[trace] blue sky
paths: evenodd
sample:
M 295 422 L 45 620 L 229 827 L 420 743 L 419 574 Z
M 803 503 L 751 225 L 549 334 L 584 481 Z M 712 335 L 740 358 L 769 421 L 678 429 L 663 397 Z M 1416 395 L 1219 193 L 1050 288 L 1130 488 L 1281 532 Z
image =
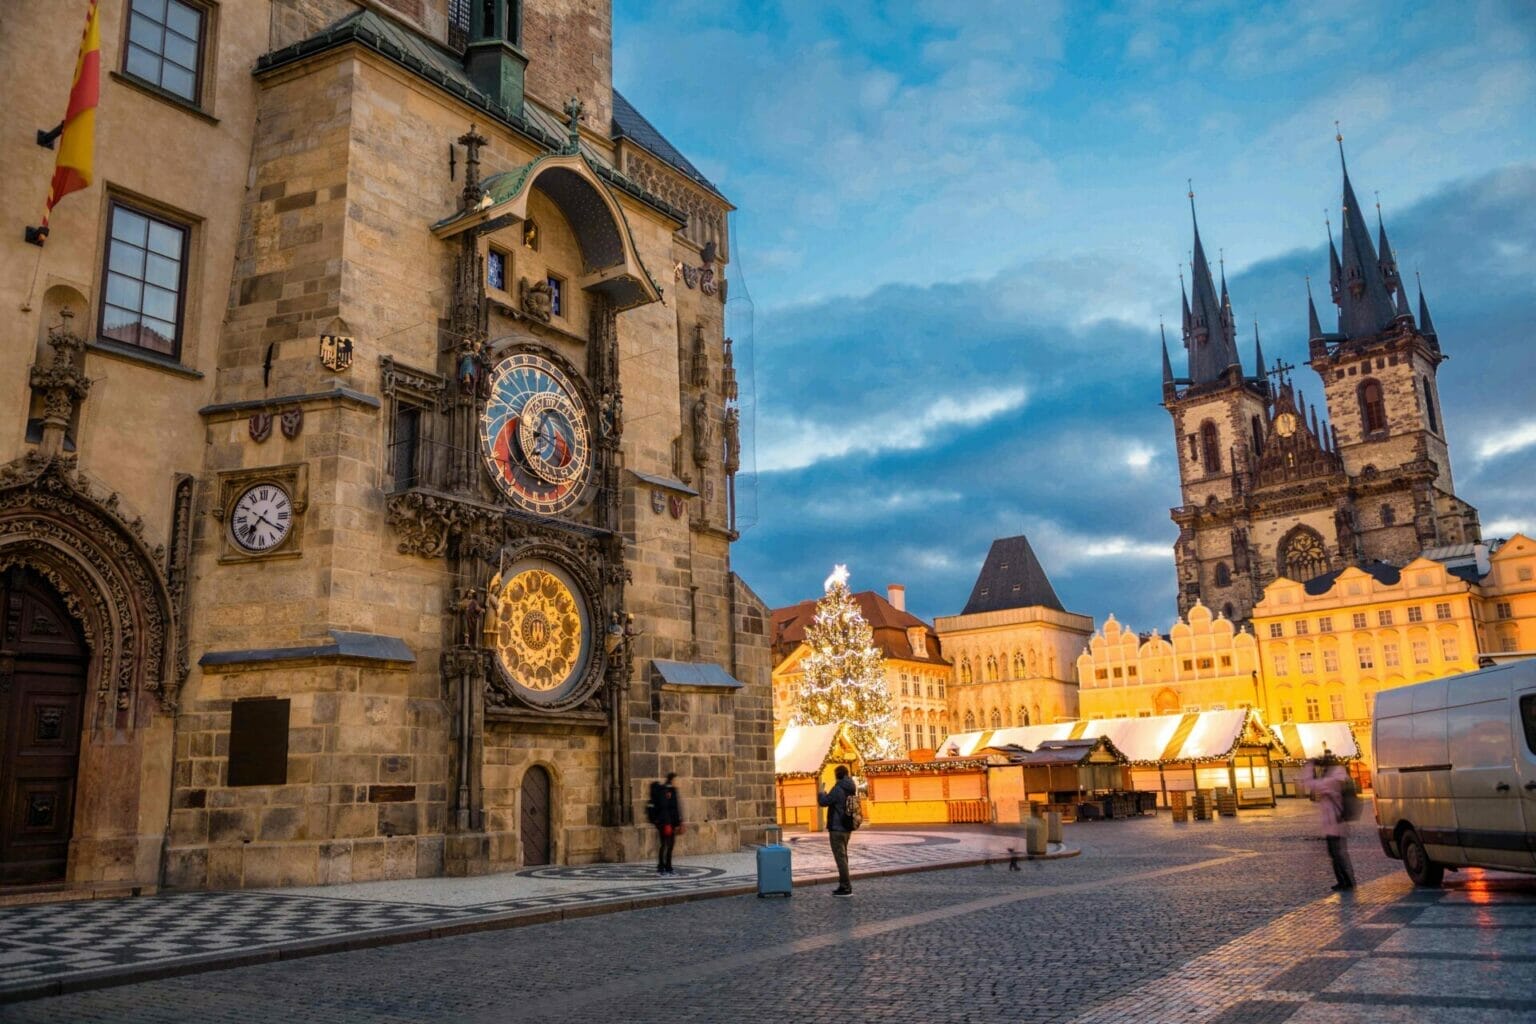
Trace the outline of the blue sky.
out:
M 1486 536 L 1536 529 L 1536 410 L 1531 407 L 1536 281 L 1536 6 L 1519 0 L 1478 4 L 1128 4 L 619 0 L 615 4 L 615 84 L 734 201 L 731 332 L 751 358 L 754 524 L 734 549 L 735 568 L 773 606 L 815 596 L 832 562 L 848 562 L 855 590 L 905 582 L 911 609 L 926 617 L 960 611 L 992 538 L 1027 533 L 1068 609 L 1162 630 L 1174 619 L 1171 506 L 1178 500 L 1170 419 L 1160 405 L 1159 317 L 1178 325 L 1178 272 L 1191 244 L 1185 179 L 1193 179 L 1207 252 L 1224 252 L 1235 311 L 1249 336 L 1257 318 L 1268 357 L 1305 362 L 1305 274 L 1326 281 L 1325 210 L 1338 222 L 1340 180 L 1333 122 L 1340 121 L 1356 191 L 1379 197 L 1400 265 L 1422 277 L 1448 361 L 1439 373 L 1458 492 L 1480 509 Z M 1305 367 L 1296 376 L 1304 392 L 1321 393 Z

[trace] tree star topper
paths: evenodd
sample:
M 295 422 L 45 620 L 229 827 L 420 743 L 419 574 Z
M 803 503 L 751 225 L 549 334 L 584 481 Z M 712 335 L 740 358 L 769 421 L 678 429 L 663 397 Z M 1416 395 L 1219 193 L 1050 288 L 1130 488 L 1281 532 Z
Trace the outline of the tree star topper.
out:
M 824 582 L 824 592 L 830 592 L 835 586 L 839 585 L 846 586 L 849 578 L 848 567 L 844 564 L 836 564 L 832 573 Z

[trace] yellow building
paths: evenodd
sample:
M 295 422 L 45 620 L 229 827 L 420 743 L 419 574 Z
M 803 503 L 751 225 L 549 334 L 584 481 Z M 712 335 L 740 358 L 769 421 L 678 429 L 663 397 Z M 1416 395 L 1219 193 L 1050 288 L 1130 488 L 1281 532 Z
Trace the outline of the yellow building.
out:
M 1180 617 L 1166 637 L 1154 634 L 1144 639 L 1111 616 L 1077 660 L 1080 713 L 1086 719 L 1145 717 L 1256 706 L 1259 701 L 1259 651 L 1254 636 L 1196 601 L 1186 619 Z
M 1479 666 L 1478 623 L 1483 599 L 1478 586 L 1438 561 L 1421 557 L 1400 569 L 1381 563 L 1352 567 L 1300 583 L 1282 577 L 1269 584 L 1252 614 L 1261 660 L 1261 686 L 1267 718 L 1275 722 L 1347 721 L 1352 725 L 1369 762 L 1369 728 L 1377 691 L 1475 669 Z
M 1065 611 L 1027 539 L 1022 536 L 994 540 L 962 614 L 938 617 L 934 624 L 953 669 L 949 708 L 957 732 L 1045 723 L 1078 717 L 1078 690 L 1073 662 L 1093 632 L 1093 618 Z
M 1489 557 L 1489 571 L 1482 577 L 1479 588 L 1482 592 L 1481 617 L 1478 627 L 1481 650 L 1487 655 L 1505 655 L 1521 652 L 1536 655 L 1536 541 L 1518 533 L 1498 547 Z
M 951 666 L 942 654 L 938 636 L 930 625 L 905 610 L 905 586 L 891 584 L 885 598 L 870 590 L 851 595 L 865 621 L 871 626 L 874 643 L 884 659 L 886 683 L 900 723 L 901 750 L 933 749 L 950 730 L 947 689 Z M 772 674 L 775 730 L 780 734 L 790 721 L 803 678 L 802 662 L 810 650 L 804 641 L 806 628 L 815 618 L 817 601 L 809 600 L 771 611 L 774 666 Z

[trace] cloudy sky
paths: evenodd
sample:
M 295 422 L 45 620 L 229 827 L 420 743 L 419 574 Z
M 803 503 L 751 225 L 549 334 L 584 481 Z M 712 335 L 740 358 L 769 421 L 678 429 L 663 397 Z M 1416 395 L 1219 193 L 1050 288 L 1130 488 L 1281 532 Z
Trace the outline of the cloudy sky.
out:
M 1404 276 L 1418 269 L 1446 353 L 1439 379 L 1458 492 L 1480 509 L 1486 537 L 1536 528 L 1536 6 L 1528 2 L 1097 4 L 967 0 L 616 0 L 615 84 L 734 201 L 730 331 L 750 357 L 755 481 L 743 478 L 743 516 L 755 520 L 735 548 L 735 567 L 771 606 L 814 597 L 833 562 L 849 563 L 855 590 L 905 582 L 910 609 L 927 618 L 960 611 L 992 538 L 1026 533 L 1069 610 L 1165 630 L 1175 615 L 1170 506 L 1179 501 L 1170 418 L 1160 405 L 1159 319 L 1170 323 L 1176 372 L 1183 373 L 1178 273 L 1191 245 L 1186 179 L 1193 179 L 1207 253 L 1223 252 L 1250 373 L 1252 322 L 1257 319 L 1267 356 L 1302 365 L 1306 354 L 1305 275 L 1327 284 L 1325 211 L 1337 225 L 1341 178 L 1333 122 L 1341 122 L 1352 180 L 1364 203 L 1379 200 Z M 1305 366 L 1296 375 L 1304 394 L 1321 394 Z

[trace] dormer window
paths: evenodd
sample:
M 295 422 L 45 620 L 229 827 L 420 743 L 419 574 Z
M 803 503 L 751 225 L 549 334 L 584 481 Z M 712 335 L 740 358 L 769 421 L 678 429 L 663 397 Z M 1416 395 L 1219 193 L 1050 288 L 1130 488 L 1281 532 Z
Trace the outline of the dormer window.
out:
M 910 646 L 915 657 L 924 658 L 928 657 L 926 643 L 926 631 L 921 627 L 911 627 L 908 632 Z

